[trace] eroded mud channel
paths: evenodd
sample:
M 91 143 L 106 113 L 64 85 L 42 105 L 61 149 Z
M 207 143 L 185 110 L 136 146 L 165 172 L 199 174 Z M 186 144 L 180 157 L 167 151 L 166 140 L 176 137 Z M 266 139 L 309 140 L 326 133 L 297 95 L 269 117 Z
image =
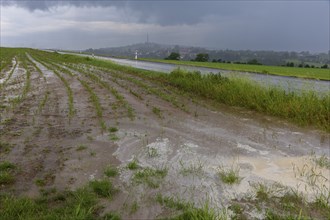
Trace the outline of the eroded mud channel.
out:
M 0 183 L 0 189 L 2 193 L 10 192 L 18 196 L 24 195 L 35 197 L 48 190 L 74 190 L 84 186 L 95 180 L 110 180 L 117 191 L 111 198 L 104 198 L 100 202 L 104 208 L 99 213 L 118 212 L 123 219 L 150 219 L 170 217 L 180 214 L 183 209 L 178 208 L 178 203 L 190 203 L 199 208 L 207 206 L 216 212 L 219 218 L 246 219 L 264 219 L 269 217 L 268 210 L 305 214 L 314 219 L 326 219 L 330 215 L 321 206 L 329 207 L 330 191 L 329 134 L 309 128 L 301 128 L 276 119 L 240 109 L 223 106 L 212 106 L 202 101 L 135 75 L 90 66 L 59 63 L 43 60 L 30 54 L 24 62 L 18 59 L 13 60 L 12 66 L 0 74 L 1 92 L 0 158 L 2 162 L 9 161 L 17 167 L 11 173 L 13 180 Z M 113 175 L 108 172 L 110 168 L 114 170 Z

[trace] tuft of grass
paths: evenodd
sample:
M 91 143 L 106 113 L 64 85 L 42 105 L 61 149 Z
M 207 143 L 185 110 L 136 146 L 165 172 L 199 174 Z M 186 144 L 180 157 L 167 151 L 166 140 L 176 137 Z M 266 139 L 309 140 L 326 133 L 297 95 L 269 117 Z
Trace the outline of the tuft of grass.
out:
M 152 110 L 152 112 L 160 118 L 162 118 L 162 114 L 161 110 L 157 107 L 153 107 Z
M 111 133 L 109 137 L 111 141 L 118 141 L 120 138 L 116 135 L 112 133 L 112 135 Z
M 199 208 L 195 207 L 193 203 L 189 203 L 182 201 L 179 200 L 172 197 L 164 197 L 159 194 L 156 197 L 156 201 L 162 205 L 163 205 L 171 209 L 174 209 L 180 211 L 181 213 L 171 217 L 170 217 L 166 219 L 175 220 L 199 220 L 201 219 L 206 220 L 210 220 L 221 219 L 221 218 L 215 209 L 210 207 L 208 202 L 206 202 Z
M 36 185 L 40 187 L 42 187 L 46 185 L 46 181 L 43 179 L 36 179 L 35 182 Z
M 99 196 L 101 197 L 105 197 L 111 199 L 117 191 L 114 187 L 112 183 L 113 182 L 111 182 L 107 180 L 94 180 L 90 182 L 89 185 L 94 192 Z
M 87 146 L 82 144 L 80 145 L 76 148 L 76 151 L 82 151 L 87 149 Z
M 204 173 L 203 166 L 204 168 L 204 164 L 199 160 L 198 161 L 195 165 L 195 163 L 192 163 L 187 166 L 183 162 L 181 159 L 179 162 L 181 167 L 180 172 L 183 176 L 193 175 L 200 176 Z
M 105 170 L 104 173 L 107 177 L 113 177 L 118 175 L 118 173 L 119 173 L 117 168 L 112 166 L 113 165 L 108 165 Z
M 0 154 L 1 152 L 8 153 L 10 152 L 12 147 L 13 147 L 13 145 L 7 142 L 4 142 L 0 140 Z
M 115 212 L 112 212 L 108 213 L 103 216 L 103 220 L 121 220 L 121 218 L 119 214 Z
M 315 163 L 322 168 L 330 169 L 330 160 L 325 154 L 319 157 L 314 159 Z
M 10 184 L 14 182 L 14 178 L 12 174 L 10 172 L 6 171 L 2 171 L 1 173 L 0 171 L 0 185 L 6 185 Z
M 167 168 L 158 169 L 154 169 L 147 167 L 149 168 L 145 168 L 139 171 L 134 174 L 133 179 L 136 183 L 140 184 L 142 183 L 152 188 L 158 188 L 161 182 L 165 177 L 166 176 L 168 171 Z
M 116 127 L 109 127 L 108 130 L 110 133 L 113 133 L 118 131 L 118 128 Z
M 127 164 L 127 168 L 130 170 L 135 170 L 139 168 L 138 161 L 135 159 L 133 160 Z
M 138 201 L 134 201 L 130 208 L 130 214 L 133 214 L 137 212 L 139 208 L 139 206 L 137 202 Z
M 7 161 L 5 161 L 0 163 L 0 185 L 7 185 L 13 183 L 15 179 L 14 178 L 13 173 L 17 166 Z
M 232 166 L 232 167 L 226 169 L 223 167 L 219 167 L 218 175 L 222 181 L 223 182 L 227 184 L 235 184 L 240 182 L 241 178 L 239 176 L 239 168 L 237 167 Z
M 14 165 L 14 164 L 7 161 L 3 161 L 5 162 L 1 162 L 0 165 L 0 172 L 5 171 L 13 170 L 16 169 L 16 165 Z

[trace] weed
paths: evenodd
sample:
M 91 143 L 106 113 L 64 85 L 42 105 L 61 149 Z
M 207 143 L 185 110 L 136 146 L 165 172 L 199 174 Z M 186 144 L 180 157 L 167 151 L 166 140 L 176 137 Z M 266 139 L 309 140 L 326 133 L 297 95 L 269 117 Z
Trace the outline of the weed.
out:
M 203 169 L 204 165 L 199 159 L 196 164 L 192 163 L 187 166 L 183 162 L 183 160 L 180 160 L 179 162 L 181 167 L 180 172 L 183 176 L 193 175 L 200 176 L 204 173 Z
M 102 197 L 106 197 L 110 199 L 112 198 L 117 191 L 113 186 L 111 182 L 107 180 L 94 180 L 89 183 L 89 184 L 92 190 L 98 195 Z
M 10 184 L 14 182 L 13 172 L 16 168 L 17 167 L 13 164 L 7 161 L 5 161 L 0 163 L 0 184 L 6 185 Z
M 96 155 L 96 152 L 94 151 L 90 151 L 90 155 L 93 157 L 97 156 Z
M 46 181 L 43 179 L 36 179 L 35 182 L 36 185 L 40 187 L 42 187 L 46 185 Z
M 143 183 L 152 188 L 158 188 L 162 180 L 166 176 L 168 171 L 167 168 L 157 169 L 147 168 L 145 168 L 135 173 L 133 179 L 136 183 Z
M 239 171 L 240 171 L 238 167 L 233 166 L 229 168 L 225 169 L 224 167 L 220 166 L 219 169 L 218 174 L 220 178 L 222 181 L 223 182 L 227 184 L 232 184 L 239 183 L 241 179 L 239 176 Z
M 160 118 L 162 118 L 162 114 L 161 110 L 157 107 L 153 107 L 152 110 L 152 112 Z
M 150 158 L 159 156 L 157 149 L 156 149 L 152 147 L 148 147 L 148 152 L 147 150 L 148 155 Z
M 90 141 L 93 141 L 94 139 L 94 137 L 90 135 L 87 135 L 87 139 Z
M 14 164 L 7 161 L 3 161 L 5 162 L 1 162 L 0 165 L 0 172 L 3 171 L 7 171 L 16 169 L 16 165 L 14 165 Z
M 108 177 L 113 177 L 118 175 L 118 169 L 110 165 L 108 166 L 107 166 L 104 172 L 104 174 Z
M 4 152 L 5 153 L 9 153 L 11 149 L 12 147 L 13 149 L 14 145 L 7 142 L 2 142 L 0 139 L 0 153 Z
M 111 133 L 117 132 L 118 130 L 119 129 L 115 127 L 112 127 L 108 128 L 108 131 Z
M 87 149 L 87 146 L 86 146 L 82 144 L 80 145 L 76 148 L 76 151 L 82 151 Z
M 220 219 L 219 215 L 215 209 L 210 207 L 208 202 L 204 203 L 201 208 L 195 208 L 194 204 L 181 201 L 172 197 L 162 197 L 159 193 L 156 198 L 156 201 L 160 203 L 162 205 L 164 205 L 169 208 L 175 209 L 181 211 L 181 214 L 179 214 L 173 217 L 168 218 L 168 219 L 175 220 L 181 220 L 186 219 L 197 220 L 201 219 L 206 220 L 211 220 Z
M 121 220 L 121 218 L 119 214 L 115 212 L 112 212 L 105 214 L 103 218 L 103 220 Z
M 130 170 L 135 170 L 139 168 L 138 161 L 135 159 L 133 160 L 127 164 L 127 168 Z
M 113 134 L 109 134 L 111 135 L 109 137 L 111 141 L 118 141 L 120 139 L 117 135 Z
M 325 168 L 330 169 L 330 160 L 325 154 L 317 158 L 314 158 L 315 163 L 322 168 Z
M 139 208 L 139 206 L 137 202 L 138 201 L 134 201 L 130 208 L 130 214 L 136 213 Z

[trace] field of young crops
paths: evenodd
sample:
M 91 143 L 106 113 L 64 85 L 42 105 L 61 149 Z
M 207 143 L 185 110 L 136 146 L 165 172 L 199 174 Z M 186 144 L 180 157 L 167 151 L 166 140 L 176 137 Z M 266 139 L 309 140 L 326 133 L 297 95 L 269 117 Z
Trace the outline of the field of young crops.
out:
M 278 89 L 267 89 L 246 80 L 229 79 L 219 75 L 203 75 L 176 70 L 169 74 L 140 70 L 93 58 L 29 49 L 0 48 L 0 219 L 175 219 L 252 219 L 256 218 L 271 219 L 326 219 L 330 217 L 330 185 L 329 134 L 329 96 L 321 97 L 312 92 L 300 94 L 287 93 Z

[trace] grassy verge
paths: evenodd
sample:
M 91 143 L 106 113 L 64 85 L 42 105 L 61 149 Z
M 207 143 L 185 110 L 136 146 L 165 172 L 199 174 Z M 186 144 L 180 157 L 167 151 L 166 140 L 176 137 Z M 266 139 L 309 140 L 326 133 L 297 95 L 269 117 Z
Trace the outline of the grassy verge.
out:
M 329 69 L 307 68 L 284 67 L 276 66 L 253 65 L 241 64 L 214 63 L 210 62 L 205 62 L 183 61 L 166 60 L 152 59 L 140 59 L 147 61 L 163 63 L 168 63 L 178 65 L 192 66 L 205 67 L 226 70 L 240 71 L 247 72 L 251 72 L 265 74 L 270 74 L 275 75 L 295 77 L 306 78 L 325 80 L 330 80 L 330 74 Z
M 109 192 L 112 190 L 110 182 L 104 182 L 92 181 L 89 187 L 80 188 L 75 191 L 66 191 L 57 193 L 56 191 L 46 191 L 38 198 L 34 199 L 26 197 L 16 197 L 9 195 L 0 195 L 0 219 L 9 220 L 15 219 L 20 220 L 31 219 L 70 219 L 74 220 L 83 219 L 121 219 L 117 214 L 117 218 L 111 218 L 114 214 L 108 213 L 101 217 L 102 207 L 98 206 L 98 197 L 109 196 Z

